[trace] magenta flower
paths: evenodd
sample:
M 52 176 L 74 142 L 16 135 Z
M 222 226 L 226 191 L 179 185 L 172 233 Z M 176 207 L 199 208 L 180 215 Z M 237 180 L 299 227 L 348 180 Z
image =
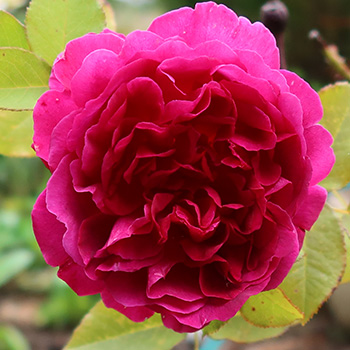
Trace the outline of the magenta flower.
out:
M 106 306 L 116 309 L 134 321 L 142 321 L 156 312 L 161 314 L 165 325 L 179 332 L 199 330 L 213 320 L 227 320 L 232 318 L 250 296 L 277 287 L 287 275 L 301 248 L 305 231 L 310 229 L 324 205 L 327 192 L 316 184 L 329 173 L 334 161 L 331 135 L 317 123 L 323 115 L 318 95 L 295 73 L 279 69 L 279 53 L 272 35 L 261 23 L 252 24 L 222 5 L 209 2 L 197 4 L 196 9 L 182 8 L 157 18 L 147 31 L 136 31 L 126 36 L 106 30 L 99 34 L 88 34 L 67 44 L 66 50 L 55 61 L 50 80 L 50 90 L 39 99 L 34 111 L 34 149 L 52 173 L 46 189 L 39 197 L 33 211 L 33 224 L 36 237 L 47 263 L 60 268 L 58 274 L 79 295 L 100 293 Z

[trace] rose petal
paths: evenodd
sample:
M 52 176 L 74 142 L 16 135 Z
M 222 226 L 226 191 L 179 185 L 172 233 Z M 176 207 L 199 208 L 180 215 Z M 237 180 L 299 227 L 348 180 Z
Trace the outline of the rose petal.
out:
M 99 49 L 89 54 L 83 61 L 81 66 L 77 71 L 71 81 L 71 85 L 72 97 L 77 106 L 84 107 L 87 101 L 92 100 L 100 95 L 103 90 L 105 89 L 115 72 L 124 65 L 124 64 L 114 52 L 104 49 Z
M 119 54 L 120 51 L 124 43 L 124 36 L 120 34 L 117 34 L 107 29 L 99 34 L 89 33 L 83 37 L 72 40 L 67 45 L 64 53 L 59 59 L 55 61 L 50 82 L 50 89 L 65 89 L 70 90 L 71 83 L 72 79 L 81 66 L 85 58 L 93 51 L 101 49 L 109 50 Z
M 204 41 L 217 40 L 223 42 L 233 49 L 245 49 L 258 52 L 263 58 L 265 62 L 273 68 L 279 68 L 279 54 L 273 37 L 269 31 L 260 23 L 251 24 L 247 19 L 242 17 L 238 18 L 235 13 L 223 5 L 218 5 L 213 2 L 206 2 L 196 4 L 195 10 L 188 8 L 183 8 L 164 14 L 153 21 L 148 30 L 157 34 L 164 38 L 179 37 L 192 47 L 195 47 Z M 262 40 L 255 40 L 257 36 Z
M 104 281 L 96 281 L 89 278 L 85 272 L 83 267 L 75 263 L 70 259 L 60 266 L 58 273 L 58 277 L 65 281 L 79 296 L 91 295 L 99 293 L 104 289 Z
M 290 88 L 290 92 L 297 96 L 302 106 L 303 112 L 303 123 L 304 129 L 316 123 L 321 119 L 323 114 L 322 107 L 319 96 L 310 86 L 310 85 L 294 73 L 286 70 L 281 70 L 281 72 L 285 77 Z
M 310 230 L 312 226 L 317 219 L 325 203 L 327 196 L 327 191 L 323 188 L 319 186 L 313 186 L 308 188 L 308 192 L 305 198 L 301 204 L 298 211 L 293 218 L 293 222 L 298 226 L 303 229 Z
M 106 307 L 115 309 L 116 310 L 120 312 L 126 316 L 131 320 L 135 322 L 143 322 L 154 314 L 154 311 L 150 310 L 149 308 L 140 306 L 134 307 L 127 307 L 119 303 L 114 299 L 112 295 L 108 290 L 104 290 L 101 294 L 102 299 Z
M 65 156 L 50 179 L 47 186 L 47 207 L 49 211 L 56 215 L 58 220 L 66 225 L 67 231 L 63 238 L 63 244 L 64 248 L 70 257 L 78 264 L 82 264 L 82 258 L 78 249 L 78 241 L 80 225 L 83 221 L 93 213 L 93 206 L 91 206 L 90 196 L 87 194 L 79 194 L 74 191 L 72 185 L 72 178 L 70 174 L 69 166 L 71 161 L 71 156 Z
M 66 116 L 77 109 L 76 105 L 68 92 L 58 92 L 54 90 L 50 90 L 41 96 L 36 104 L 33 112 L 34 126 L 33 147 L 37 155 L 45 161 L 47 162 L 49 157 L 49 149 L 51 141 L 51 135 L 56 125 Z
M 63 238 L 66 228 L 63 223 L 57 220 L 56 216 L 49 212 L 46 205 L 46 190 L 44 190 L 38 198 L 35 204 L 32 212 L 33 228 L 36 239 L 43 254 L 45 261 L 52 266 L 58 266 L 63 264 L 68 259 L 68 255 L 64 249 L 62 243 Z
M 312 166 L 312 176 L 310 184 L 312 186 L 317 184 L 329 174 L 334 164 L 335 160 L 335 156 L 333 151 L 330 146 L 333 142 L 333 139 L 329 132 L 319 125 L 315 125 L 308 128 L 306 128 L 304 133 L 307 145 L 307 153 L 311 160 Z

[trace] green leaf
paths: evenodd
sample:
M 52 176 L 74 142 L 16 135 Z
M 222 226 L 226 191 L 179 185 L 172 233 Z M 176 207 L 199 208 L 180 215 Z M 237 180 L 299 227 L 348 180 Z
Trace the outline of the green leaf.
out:
M 103 11 L 96 0 L 32 0 L 27 11 L 26 20 L 26 26 L 29 43 L 33 51 L 45 59 L 51 64 L 60 52 L 62 52 L 68 42 L 89 32 L 99 32 L 103 30 L 105 26 L 105 16 Z
M 243 319 L 241 315 L 238 314 L 230 320 L 221 328 L 215 333 L 210 335 L 211 338 L 218 339 L 229 339 L 236 342 L 241 343 L 250 343 L 278 336 L 284 333 L 288 328 L 263 328 L 257 327 L 247 322 Z
M 34 256 L 32 252 L 28 250 L 22 249 L 17 249 L 12 251 L 6 252 L 1 252 L 0 261 L 0 286 L 1 286 L 8 282 L 12 278 L 25 269 L 33 262 Z
M 207 326 L 203 328 L 203 334 L 206 335 L 210 335 L 216 332 L 226 324 L 228 322 L 218 321 L 220 320 L 215 320 L 211 322 L 209 322 L 211 323 Z
M 329 195 L 327 201 L 332 209 L 335 216 L 339 218 L 342 228 L 344 232 L 344 236 L 345 246 L 347 251 L 346 258 L 346 267 L 342 278 L 341 283 L 346 283 L 350 282 L 350 207 L 349 202 L 350 188 L 346 187 L 338 191 L 332 191 Z
M 33 109 L 37 100 L 48 88 L 48 82 L 51 69 L 48 64 L 40 59 L 34 54 L 28 51 L 18 48 L 0 48 L 0 109 L 21 110 Z
M 132 350 L 168 350 L 185 338 L 185 334 L 180 334 L 164 327 L 161 320 L 160 316 L 156 315 L 142 323 L 135 323 L 113 309 L 107 309 L 101 301 L 84 317 L 81 323 L 74 332 L 71 340 L 65 348 L 65 350 L 98 350 L 102 349 L 125 350 L 125 349 Z
M 240 311 L 243 318 L 254 325 L 260 327 L 284 327 L 292 324 L 299 320 L 302 320 L 304 316 L 286 297 L 281 290 L 277 289 L 263 292 L 249 298 L 247 302 L 243 306 Z
M 29 45 L 27 40 L 24 26 L 12 15 L 4 11 L 0 11 L 0 47 L 15 47 L 24 49 L 29 50 Z
M 324 127 L 330 131 L 334 139 L 333 149 L 336 156 L 336 162 L 330 174 L 326 179 L 322 181 L 321 185 L 325 187 L 328 191 L 341 188 L 347 185 L 350 181 L 350 97 L 350 83 L 342 82 L 324 88 L 319 93 L 324 110 L 324 116 L 321 122 Z
M 318 311 L 321 304 L 326 301 L 331 294 L 333 290 L 338 284 L 344 270 L 346 255 L 343 234 L 340 228 L 339 222 L 329 207 L 325 206 L 318 220 L 311 230 L 312 231 L 306 233 L 305 240 L 303 246 L 304 254 L 294 265 L 286 278 L 279 287 L 293 304 L 304 314 L 304 318 L 302 322 L 304 324 Z
M 14 111 L 0 110 L 0 130 L 2 130 L 0 137 L 0 153 L 7 156 L 24 157 L 34 157 L 35 154 L 31 147 L 32 141 L 32 130 L 33 126 L 32 113 L 31 111 Z
M 346 266 L 345 271 L 342 278 L 341 283 L 349 283 L 350 281 L 350 238 L 347 233 L 346 235 L 345 233 L 345 244 L 347 252 L 346 257 Z M 350 215 L 348 214 L 346 215 L 349 220 L 350 216 Z

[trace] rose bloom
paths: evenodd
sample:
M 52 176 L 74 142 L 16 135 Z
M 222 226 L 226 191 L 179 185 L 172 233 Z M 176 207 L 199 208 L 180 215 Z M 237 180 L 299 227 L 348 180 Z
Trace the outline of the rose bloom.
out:
M 126 36 L 106 30 L 99 34 L 88 34 L 70 42 L 54 63 L 47 92 L 39 99 L 34 111 L 34 149 L 52 173 L 46 188 L 37 200 L 32 214 L 35 235 L 47 263 L 59 267 L 58 275 L 79 295 L 100 293 L 106 306 L 117 310 L 134 321 L 143 321 L 155 312 L 161 314 L 165 326 L 182 333 L 200 329 L 213 320 L 225 321 L 233 317 L 250 296 L 275 288 L 282 282 L 298 256 L 305 235 L 317 218 L 326 200 L 326 191 L 316 184 L 329 173 L 334 161 L 331 135 L 317 123 L 322 118 L 322 108 L 317 94 L 296 74 L 279 69 L 279 54 L 273 35 L 260 23 L 251 23 L 224 6 L 208 2 L 170 12 L 154 20 L 147 31 L 135 31 Z

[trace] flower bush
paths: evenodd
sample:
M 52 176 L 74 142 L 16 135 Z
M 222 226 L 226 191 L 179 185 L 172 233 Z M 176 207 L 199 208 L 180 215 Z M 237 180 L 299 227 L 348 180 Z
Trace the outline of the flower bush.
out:
M 283 281 L 299 254 L 305 234 L 316 220 L 325 202 L 327 193 L 318 183 L 327 176 L 333 164 L 332 136 L 318 123 L 322 116 L 322 109 L 318 95 L 296 74 L 279 68 L 279 54 L 272 34 L 260 23 L 252 24 L 223 5 L 208 2 L 197 4 L 195 9 L 183 8 L 156 18 L 147 31 L 135 31 L 126 36 L 105 30 L 99 34 L 88 34 L 70 42 L 54 63 L 47 92 L 40 98 L 34 109 L 34 149 L 52 173 L 46 189 L 37 200 L 32 214 L 34 232 L 47 263 L 59 267 L 58 275 L 80 295 L 100 293 L 106 306 L 117 310 L 134 321 L 143 321 L 155 312 L 161 314 L 164 325 L 178 332 L 191 332 L 202 328 L 214 319 L 224 321 L 233 317 L 250 296 L 275 288 Z

